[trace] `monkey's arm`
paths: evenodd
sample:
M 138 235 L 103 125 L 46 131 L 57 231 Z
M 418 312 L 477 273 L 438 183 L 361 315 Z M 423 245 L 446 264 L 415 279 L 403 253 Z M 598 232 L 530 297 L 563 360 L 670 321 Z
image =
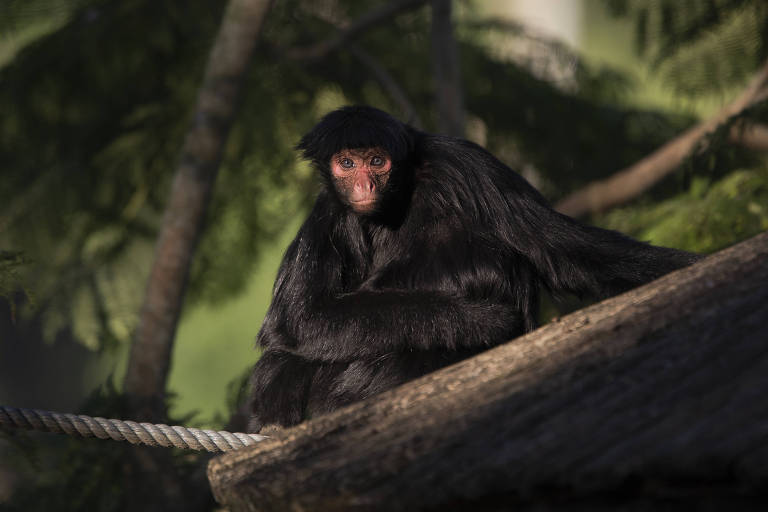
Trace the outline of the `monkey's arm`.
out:
M 477 346 L 491 346 L 522 332 L 520 313 L 510 304 L 489 300 L 477 300 L 435 291 L 401 290 L 363 290 L 335 297 L 317 298 L 289 304 L 276 297 L 260 335 L 260 343 L 270 347 L 278 347 L 310 360 L 341 362 L 359 359 L 370 359 L 390 353 L 419 350 L 444 349 L 449 350 Z
M 464 212 L 473 212 L 503 240 L 506 249 L 525 258 L 535 269 L 540 281 L 555 294 L 571 294 L 601 298 L 616 294 L 653 280 L 667 273 L 697 261 L 702 256 L 682 251 L 643 243 L 617 232 L 586 225 L 553 210 L 539 192 L 520 176 L 485 150 L 471 143 L 440 138 L 431 138 L 428 157 L 434 165 L 463 186 L 454 186 L 446 190 L 461 194 L 461 207 Z
M 409 245 L 392 243 L 392 253 L 383 267 L 367 275 L 368 279 L 353 291 L 343 292 L 341 273 L 344 264 L 338 260 L 339 243 L 327 249 L 317 242 L 316 231 L 304 230 L 288 251 L 276 283 L 274 298 L 260 334 L 260 343 L 267 348 L 279 348 L 311 360 L 338 362 L 373 358 L 396 352 L 491 346 L 520 334 L 524 331 L 520 308 L 503 286 L 507 281 L 503 268 L 504 264 L 497 254 L 477 248 L 480 244 L 457 243 L 451 238 L 444 247 L 427 233 L 432 243 L 417 239 L 410 240 Z M 457 254 L 470 250 L 472 254 Z
M 443 349 L 450 350 L 475 346 L 489 346 L 510 337 L 515 325 L 517 316 L 511 307 L 491 302 L 476 302 L 431 292 L 389 290 L 385 291 L 363 291 L 349 294 L 306 311 L 307 316 L 294 337 L 300 341 L 292 351 L 311 360 L 342 361 L 374 358 L 388 353 L 421 350 Z
M 674 270 L 692 264 L 704 256 L 665 247 L 661 247 L 638 241 L 618 232 L 587 225 L 553 210 L 536 195 L 531 197 L 517 196 L 510 201 L 518 213 L 509 224 L 510 239 L 514 241 L 514 249 L 524 255 L 533 265 L 548 288 L 555 293 L 566 293 L 597 298 L 603 298 L 617 294 L 651 281 Z

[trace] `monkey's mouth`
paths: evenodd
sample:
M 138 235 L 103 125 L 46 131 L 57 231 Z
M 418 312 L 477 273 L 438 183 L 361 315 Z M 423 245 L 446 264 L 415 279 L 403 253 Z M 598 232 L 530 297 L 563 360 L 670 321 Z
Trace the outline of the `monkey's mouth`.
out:
M 357 212 L 367 212 L 373 210 L 377 201 L 373 198 L 368 199 L 363 199 L 355 201 L 350 199 L 349 203 L 351 208 Z

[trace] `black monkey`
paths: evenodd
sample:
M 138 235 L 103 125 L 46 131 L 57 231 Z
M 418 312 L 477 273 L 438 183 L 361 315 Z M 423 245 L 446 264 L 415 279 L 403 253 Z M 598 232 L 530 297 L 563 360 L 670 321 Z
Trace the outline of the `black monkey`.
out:
M 290 425 L 372 395 L 535 329 L 540 289 L 583 296 L 603 297 L 619 293 L 696 261 L 698 255 L 639 242 L 617 232 L 584 225 L 553 210 L 529 183 L 479 146 L 468 141 L 420 132 L 379 110 L 362 106 L 342 108 L 326 115 L 296 146 L 319 172 L 325 183 L 309 216 L 285 254 L 275 285 L 273 299 L 258 338 L 264 353 L 254 368 L 251 432 L 267 424 Z

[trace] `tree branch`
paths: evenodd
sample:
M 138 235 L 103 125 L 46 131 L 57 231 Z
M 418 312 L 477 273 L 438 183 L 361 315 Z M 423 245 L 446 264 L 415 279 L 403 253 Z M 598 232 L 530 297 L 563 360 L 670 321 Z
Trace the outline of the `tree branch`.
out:
M 693 127 L 664 145 L 638 162 L 606 179 L 593 182 L 571 194 L 556 204 L 555 208 L 566 215 L 580 217 L 590 213 L 598 213 L 633 199 L 679 167 L 701 139 L 731 117 L 738 114 L 746 108 L 766 99 L 768 95 L 768 60 L 738 98 L 725 107 L 712 118 Z M 744 132 L 748 135 L 744 142 L 751 141 L 749 132 Z
M 307 47 L 297 48 L 290 48 L 283 51 L 285 57 L 296 60 L 320 60 L 340 48 L 343 44 L 357 36 L 361 33 L 381 22 L 407 11 L 419 7 L 428 0 L 395 0 L 389 3 L 368 12 L 353 22 L 346 28 L 327 40 Z
M 743 126 L 734 126 L 731 130 L 729 136 L 729 140 L 733 143 L 755 151 L 768 151 L 768 127 L 761 124 L 747 124 Z
M 351 43 L 346 46 L 351 54 L 370 70 L 372 74 L 397 105 L 404 119 L 410 124 L 418 129 L 422 129 L 422 123 L 415 108 L 405 92 L 390 73 L 375 59 L 356 44 Z

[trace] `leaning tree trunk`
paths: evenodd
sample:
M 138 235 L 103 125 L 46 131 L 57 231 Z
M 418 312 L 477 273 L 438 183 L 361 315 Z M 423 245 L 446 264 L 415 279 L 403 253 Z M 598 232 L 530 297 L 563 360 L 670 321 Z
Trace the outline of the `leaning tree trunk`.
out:
M 768 466 L 768 233 L 763 234 L 640 288 L 559 319 L 526 336 L 368 400 L 284 431 L 273 439 L 212 460 L 208 473 L 217 499 L 230 510 L 503 510 L 517 508 L 593 510 L 597 509 L 670 507 L 749 508 L 765 499 Z
M 145 419 L 160 420 L 164 415 L 164 391 L 170 364 L 172 346 L 194 250 L 203 226 L 205 214 L 229 130 L 235 117 L 238 100 L 261 26 L 272 0 L 231 0 L 225 12 L 219 32 L 211 52 L 190 128 L 183 146 L 157 244 L 155 258 L 131 349 L 125 381 L 125 391 L 133 399 L 137 415 Z

